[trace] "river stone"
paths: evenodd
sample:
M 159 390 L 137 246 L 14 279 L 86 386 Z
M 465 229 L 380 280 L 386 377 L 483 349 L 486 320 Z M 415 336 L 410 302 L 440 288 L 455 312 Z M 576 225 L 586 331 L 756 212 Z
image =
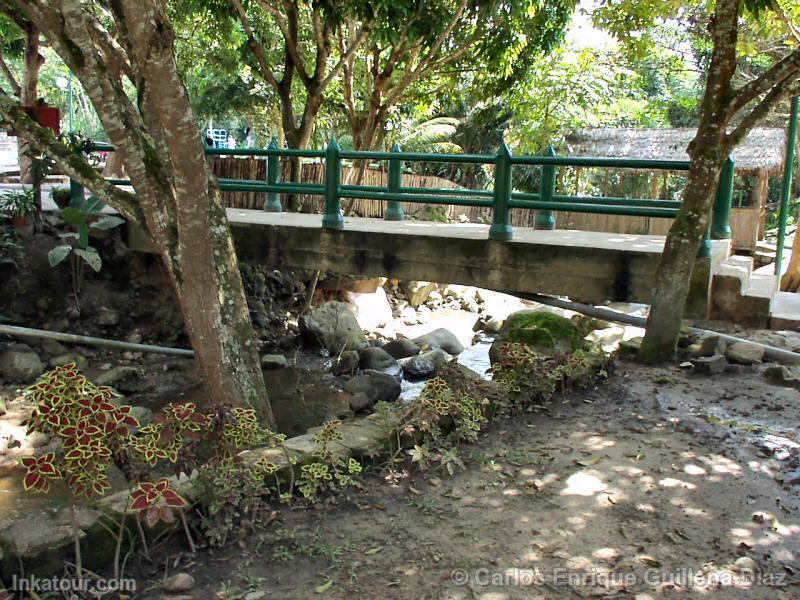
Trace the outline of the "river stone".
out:
M 401 359 L 417 355 L 420 351 L 420 347 L 412 340 L 408 339 L 397 339 L 389 342 L 383 346 L 383 350 L 396 359 Z
M 432 292 L 437 289 L 438 284 L 432 282 L 408 280 L 399 282 L 401 290 L 406 297 L 408 304 L 414 308 L 417 308 L 426 301 Z
M 289 368 L 289 363 L 285 356 L 280 354 L 268 354 L 261 357 L 261 365 L 262 369 L 274 369 Z
M 731 362 L 736 364 L 749 365 L 759 363 L 763 360 L 765 349 L 761 346 L 747 342 L 736 342 L 727 347 L 725 353 L 725 357 Z
M 98 323 L 103 326 L 114 326 L 118 325 L 120 321 L 120 317 L 119 313 L 115 310 L 106 308 L 100 310 L 98 317 Z
M 147 384 L 144 378 L 144 373 L 141 368 L 126 366 L 119 366 L 111 369 L 95 378 L 95 384 L 102 386 L 108 386 L 113 388 L 122 393 L 134 393 L 142 391 L 147 388 Z
M 452 355 L 456 355 L 462 352 L 464 348 L 454 334 L 446 329 L 440 328 L 417 338 L 413 341 L 423 349 L 437 349 L 441 349 Z
M 797 368 L 795 368 L 784 366 L 771 366 L 766 369 L 763 376 L 772 384 L 800 389 L 800 374 Z
M 145 406 L 132 406 L 130 414 L 138 421 L 140 426 L 144 426 L 152 422 L 153 418 L 153 411 Z
M 500 357 L 499 350 L 501 345 L 505 343 L 523 343 L 538 353 L 547 356 L 570 353 L 585 346 L 585 341 L 575 323 L 569 319 L 548 311 L 540 310 L 524 310 L 512 314 L 507 318 L 490 349 L 490 359 L 492 363 L 497 363 Z
M 393 402 L 400 396 L 401 390 L 400 382 L 394 377 L 385 373 L 370 370 L 361 375 L 347 381 L 344 386 L 344 390 L 354 396 L 351 405 L 354 411 L 365 410 L 380 401 Z M 364 395 L 366 399 L 360 398 L 359 394 Z
M 694 366 L 696 373 L 708 375 L 715 375 L 723 372 L 728 368 L 729 364 L 725 356 L 718 355 L 707 357 L 699 357 L 691 360 L 691 362 Z
M 332 301 L 315 308 L 301 317 L 299 322 L 301 334 L 306 342 L 313 346 L 320 346 L 329 350 L 332 355 L 338 355 L 343 349 L 360 351 L 368 346 L 367 340 L 349 306 L 342 302 Z
M 358 369 L 359 363 L 359 353 L 355 351 L 344 351 L 341 355 L 332 368 L 332 373 L 336 376 L 353 373 Z
M 419 357 L 432 362 L 438 370 L 450 362 L 454 360 L 454 356 L 439 348 L 419 354 Z
M 53 339 L 45 338 L 41 340 L 41 348 L 44 353 L 51 356 L 56 356 L 68 353 L 69 351 L 65 346 L 58 341 Z
M 0 353 L 0 377 L 9 382 L 29 383 L 33 381 L 44 372 L 45 366 L 36 352 L 28 349 L 24 350 L 10 349 Z
M 79 371 L 87 371 L 89 364 L 87 358 L 82 355 L 75 353 L 66 352 L 66 353 L 51 357 L 48 363 L 51 367 L 56 367 L 63 366 L 67 364 L 74 363 Z
M 421 356 L 415 356 L 401 362 L 404 376 L 407 380 L 414 381 L 423 380 L 432 377 L 436 372 L 436 364 L 429 358 Z
M 163 591 L 170 593 L 180 593 L 190 591 L 195 587 L 195 579 L 189 573 L 180 572 L 166 578 L 163 583 Z
M 717 354 L 722 355 L 726 354 L 727 344 L 720 336 L 712 335 L 703 338 L 697 345 L 697 354 L 700 356 L 707 357 L 717 355 Z
M 372 347 L 361 351 L 359 358 L 359 366 L 363 369 L 370 369 L 382 371 L 386 369 L 392 369 L 398 364 L 395 358 L 382 348 Z

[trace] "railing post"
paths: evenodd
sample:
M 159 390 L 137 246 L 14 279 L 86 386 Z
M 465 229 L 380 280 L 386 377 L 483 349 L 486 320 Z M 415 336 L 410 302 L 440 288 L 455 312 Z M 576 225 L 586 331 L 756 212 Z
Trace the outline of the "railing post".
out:
M 734 187 L 735 163 L 733 157 L 729 157 L 725 163 L 720 174 L 718 187 L 716 195 L 716 199 L 713 207 L 711 237 L 713 239 L 731 239 L 731 234 L 730 221 L 732 202 Z
M 551 202 L 555 193 L 556 181 L 556 170 L 554 165 L 542 165 L 540 193 L 542 202 Z M 535 229 L 546 230 L 551 230 L 555 229 L 556 222 L 552 211 L 548 210 L 538 210 L 535 222 Z M 549 144 L 543 156 L 550 157 L 555 157 L 556 153 L 552 145 Z
M 388 188 L 390 193 L 399 194 L 402 183 L 402 161 L 398 159 L 390 159 L 388 171 Z M 385 213 L 385 220 L 394 221 L 400 221 L 404 220 L 404 212 L 399 200 L 389 200 L 387 209 Z M 401 153 L 400 144 L 394 143 L 391 149 L 391 153 Z
M 776 253 L 775 268 L 775 273 L 780 278 L 782 274 L 782 263 L 785 241 L 785 233 L 791 196 L 795 149 L 798 130 L 798 113 L 800 113 L 800 96 L 794 96 L 791 102 L 789 126 L 782 182 L 780 211 L 779 212 L 779 224 Z
M 504 142 L 495 157 L 495 173 L 493 219 L 489 232 L 489 239 L 497 241 L 508 241 L 512 239 L 513 232 L 510 223 L 510 210 L 509 206 L 512 190 L 511 172 L 512 168 L 510 150 Z
M 330 229 L 342 229 L 344 224 L 343 218 L 340 213 L 340 195 L 341 179 L 340 148 L 334 136 L 330 141 L 326 150 L 325 167 L 325 211 L 322 222 L 323 228 Z
M 280 166 L 280 157 L 277 155 L 267 155 L 267 184 L 272 186 L 277 184 Z M 267 198 L 263 207 L 263 211 L 274 212 L 282 212 L 282 206 L 279 198 L 279 194 L 273 191 L 267 192 Z M 273 136 L 268 147 L 269 150 L 278 150 L 279 148 L 277 136 Z

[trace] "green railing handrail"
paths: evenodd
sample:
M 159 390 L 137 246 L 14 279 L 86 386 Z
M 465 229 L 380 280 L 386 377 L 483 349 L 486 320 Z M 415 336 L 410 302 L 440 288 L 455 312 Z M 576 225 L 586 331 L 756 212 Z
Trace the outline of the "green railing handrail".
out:
M 488 239 L 509 242 L 513 234 L 510 222 L 510 209 L 532 209 L 537 211 L 535 225 L 536 229 L 555 229 L 554 211 L 662 218 L 675 218 L 681 205 L 680 201 L 633 198 L 557 195 L 557 167 L 624 168 L 646 170 L 687 171 L 690 167 L 690 161 L 596 157 L 559 157 L 550 145 L 543 156 L 513 156 L 505 144 L 496 155 L 470 154 L 436 154 L 416 152 L 402 152 L 396 143 L 389 152 L 342 150 L 333 138 L 325 150 L 309 150 L 281 149 L 274 137 L 267 148 L 206 148 L 205 153 L 210 156 L 242 156 L 265 157 L 267 161 L 267 181 L 218 178 L 221 191 L 235 191 L 265 193 L 267 197 L 263 210 L 278 212 L 282 210 L 278 194 L 298 194 L 323 196 L 325 200 L 323 227 L 327 229 L 343 229 L 344 223 L 340 208 L 340 200 L 357 198 L 387 202 L 386 220 L 400 220 L 404 218 L 401 202 L 488 208 L 494 209 Z M 408 187 L 402 185 L 403 164 L 414 161 L 449 163 L 494 165 L 495 183 L 493 190 L 480 190 Z M 731 159 L 723 169 L 710 224 L 698 254 L 702 256 L 710 256 L 710 236 L 719 239 L 730 239 L 729 223 L 733 188 L 733 163 Z M 342 160 L 384 161 L 388 163 L 388 180 L 386 186 L 341 184 Z M 325 179 L 321 184 L 280 181 L 280 159 L 289 157 L 323 159 L 325 163 Z M 512 189 L 512 170 L 514 166 L 541 166 L 540 193 L 517 192 Z M 91 149 L 101 151 L 114 151 L 112 144 L 95 142 Z M 108 179 L 114 185 L 130 185 L 130 180 Z
M 609 157 L 590 157 L 526 156 L 510 156 L 511 164 L 523 166 L 563 166 L 609 168 L 625 168 L 647 170 L 689 171 L 690 161 L 652 159 L 632 159 Z M 412 152 L 398 152 L 339 150 L 340 159 L 385 161 L 440 162 L 468 164 L 482 164 L 491 165 L 495 163 L 495 156 L 480 154 L 430 153 Z M 313 158 L 326 158 L 326 152 L 321 150 L 277 148 L 217 148 L 205 147 L 205 154 L 211 156 L 266 156 Z M 114 146 L 105 142 L 92 142 L 92 151 L 115 151 Z

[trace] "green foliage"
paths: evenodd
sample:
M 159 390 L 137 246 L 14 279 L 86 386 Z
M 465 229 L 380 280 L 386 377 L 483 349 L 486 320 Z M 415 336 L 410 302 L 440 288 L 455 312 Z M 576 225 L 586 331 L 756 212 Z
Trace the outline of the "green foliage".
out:
M 522 343 L 502 343 L 499 348 L 499 360 L 493 367 L 493 381 L 505 388 L 509 395 L 504 405 L 500 408 L 501 412 L 517 412 L 542 401 L 568 386 L 588 386 L 598 378 L 607 377 L 608 358 L 599 350 L 577 350 L 568 354 L 546 355 L 539 354 L 529 345 Z
M 417 444 L 408 452 L 413 462 L 425 469 L 436 463 L 452 476 L 456 466 L 464 466 L 452 448 L 463 442 L 471 442 L 476 439 L 482 427 L 488 421 L 484 415 L 484 402 L 460 391 L 453 390 L 444 379 L 437 377 L 427 382 L 421 394 L 411 402 L 403 417 L 402 433 L 415 439 Z
M 111 387 L 97 386 L 78 373 L 75 364 L 67 364 L 45 374 L 24 392 L 37 404 L 32 413 L 23 423 L 29 434 L 36 432 L 49 434 L 60 440 L 63 451 L 58 454 L 50 453 L 44 456 L 22 458 L 22 464 L 27 470 L 24 480 L 24 489 L 46 492 L 52 479 L 65 479 L 73 496 L 89 498 L 104 494 L 110 486 L 107 470 L 114 456 L 122 452 L 133 428 L 140 424 L 130 413 L 131 406 L 117 406 L 111 401 L 118 396 Z
M 24 251 L 24 247 L 20 242 L 16 230 L 10 222 L 0 222 L 0 265 L 7 265 L 18 269 L 25 255 Z
M 76 308 L 79 308 L 79 300 L 84 274 L 84 265 L 89 265 L 96 273 L 102 269 L 102 259 L 97 249 L 90 244 L 89 235 L 91 229 L 100 230 L 108 230 L 116 227 L 125 222 L 123 218 L 113 215 L 103 214 L 104 203 L 95 197 L 91 196 L 86 199 L 72 200 L 70 205 L 63 209 L 62 216 L 67 223 L 73 227 L 74 231 L 60 233 L 62 243 L 50 250 L 48 254 L 49 264 L 53 267 L 57 266 L 69 257 L 73 297 Z
M 355 459 L 350 458 L 346 461 L 329 448 L 330 444 L 343 438 L 340 431 L 341 421 L 329 421 L 312 437 L 319 448 L 314 455 L 314 460 L 308 464 L 301 466 L 298 484 L 298 489 L 305 499 L 313 502 L 318 500 L 322 494 L 336 492 L 357 484 L 355 477 L 361 473 L 362 467 Z
M 437 222 L 444 223 L 448 222 L 446 210 L 444 207 L 438 206 L 425 205 L 410 216 L 415 220 Z
M 7 218 L 12 217 L 34 216 L 38 214 L 38 210 L 35 203 L 33 190 L 31 187 L 16 191 L 7 191 L 0 195 L 0 216 Z

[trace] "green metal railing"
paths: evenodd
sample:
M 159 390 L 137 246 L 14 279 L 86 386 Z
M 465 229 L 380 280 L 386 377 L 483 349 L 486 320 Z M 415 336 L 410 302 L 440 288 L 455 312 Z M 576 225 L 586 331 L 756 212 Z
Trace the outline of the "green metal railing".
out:
M 535 229 L 555 229 L 554 212 L 559 211 L 672 219 L 677 217 L 680 201 L 631 198 L 562 195 L 556 193 L 556 169 L 563 166 L 671 171 L 689 171 L 690 161 L 628 159 L 597 157 L 561 157 L 549 146 L 543 156 L 514 156 L 504 143 L 496 155 L 466 154 L 435 154 L 401 151 L 396 143 L 389 152 L 342 150 L 333 138 L 324 151 L 280 149 L 274 137 L 269 146 L 263 149 L 206 148 L 208 156 L 236 156 L 263 157 L 267 160 L 266 181 L 219 178 L 221 191 L 257 192 L 266 194 L 264 211 L 281 212 L 280 194 L 298 194 L 322 196 L 326 202 L 321 227 L 331 230 L 342 230 L 345 225 L 340 206 L 342 199 L 357 198 L 387 202 L 385 220 L 399 221 L 405 218 L 401 202 L 492 208 L 492 220 L 487 238 L 496 241 L 510 241 L 513 235 L 510 219 L 511 208 L 536 210 Z M 493 190 L 480 190 L 404 187 L 401 182 L 404 163 L 426 162 L 494 165 L 495 181 Z M 729 239 L 734 164 L 731 158 L 723 170 L 709 226 L 699 251 L 699 256 L 710 256 L 711 239 Z M 342 162 L 346 160 L 363 160 L 388 163 L 387 186 L 343 185 L 341 181 Z M 288 157 L 318 159 L 325 160 L 325 178 L 322 184 L 280 181 L 280 159 Z M 512 184 L 513 167 L 541 166 L 540 193 L 514 192 Z M 93 149 L 113 152 L 113 146 L 96 142 Z M 111 180 L 111 184 L 130 185 L 129 180 Z
M 782 264 L 785 241 L 785 233 L 788 217 L 792 185 L 795 151 L 798 129 L 798 119 L 800 111 L 800 96 L 796 96 L 791 99 L 790 117 L 781 193 L 781 201 L 779 213 L 779 224 L 776 248 L 775 271 L 779 281 L 782 274 Z

